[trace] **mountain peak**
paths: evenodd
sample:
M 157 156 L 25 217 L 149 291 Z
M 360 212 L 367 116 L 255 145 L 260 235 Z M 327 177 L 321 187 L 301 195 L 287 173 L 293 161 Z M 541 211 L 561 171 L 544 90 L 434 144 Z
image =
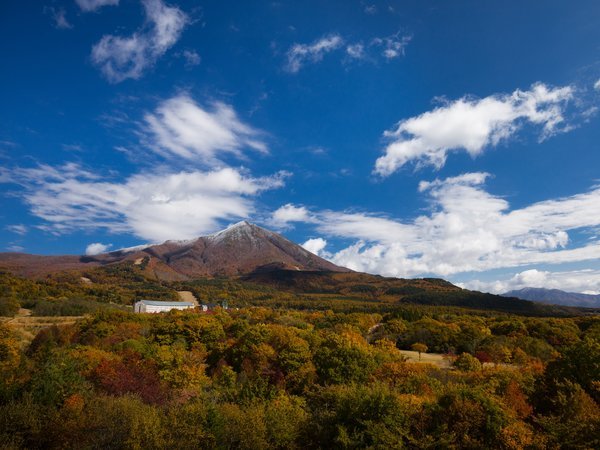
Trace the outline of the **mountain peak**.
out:
M 168 241 L 163 244 L 149 247 L 143 251 L 165 264 L 180 274 L 190 277 L 205 276 L 226 276 L 247 274 L 256 270 L 281 269 L 343 272 L 349 269 L 340 267 L 313 254 L 282 236 L 244 220 L 233 224 L 216 233 L 189 241 Z
M 216 233 L 203 237 L 215 241 L 225 239 L 240 239 L 244 238 L 249 239 L 257 239 L 263 236 L 271 235 L 271 232 L 245 220 L 230 225 L 226 228 Z
M 257 271 L 266 272 L 281 269 L 299 271 L 328 272 L 350 272 L 350 270 L 336 265 L 310 252 L 278 234 L 244 220 L 233 224 L 218 233 L 189 240 L 167 241 L 161 244 L 140 246 L 92 256 L 76 256 L 46 257 L 31 255 L 9 255 L 3 259 L 8 260 L 4 265 L 0 257 L 0 266 L 19 265 L 20 271 L 29 275 L 36 275 L 65 270 L 79 270 L 92 266 L 129 262 L 135 265 L 143 265 L 145 271 L 162 280 L 177 280 L 207 277 L 222 277 L 246 275 Z
M 596 295 L 580 293 L 567 292 L 557 289 L 551 289 L 531 287 L 526 287 L 519 290 L 515 290 L 504 293 L 502 296 L 519 298 L 525 300 L 535 301 L 544 303 L 570 306 L 589 307 L 600 308 L 600 295 Z

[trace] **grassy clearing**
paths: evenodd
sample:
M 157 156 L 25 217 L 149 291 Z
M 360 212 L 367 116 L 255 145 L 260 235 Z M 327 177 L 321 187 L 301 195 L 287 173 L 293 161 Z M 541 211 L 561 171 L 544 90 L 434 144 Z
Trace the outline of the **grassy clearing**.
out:
M 414 351 L 404 350 L 399 351 L 406 357 L 408 361 L 412 362 L 433 364 L 441 368 L 445 368 L 446 369 L 451 367 L 452 361 L 446 355 L 437 353 L 421 353 L 420 359 L 418 352 Z
M 52 326 L 71 325 L 84 318 L 86 316 L 65 316 L 61 317 L 55 316 L 33 316 L 19 315 L 13 318 L 11 317 L 1 317 L 0 320 L 1 321 L 13 329 L 17 335 L 21 347 L 24 348 L 31 343 L 39 331 Z

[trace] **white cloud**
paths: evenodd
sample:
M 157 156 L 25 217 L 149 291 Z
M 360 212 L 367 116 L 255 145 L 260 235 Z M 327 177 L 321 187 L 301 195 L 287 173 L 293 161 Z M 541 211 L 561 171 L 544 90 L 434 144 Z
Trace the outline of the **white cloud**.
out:
M 277 228 L 285 228 L 290 222 L 310 222 L 310 217 L 307 208 L 303 206 L 297 206 L 290 204 L 286 204 L 274 211 L 270 220 L 271 225 Z
M 91 243 L 86 247 L 85 254 L 89 256 L 92 256 L 107 252 L 112 245 L 113 244 Z
M 351 58 L 358 59 L 363 59 L 366 57 L 365 48 L 363 44 L 361 43 L 357 43 L 355 44 L 351 44 L 346 47 L 346 52 Z
M 100 8 L 104 6 L 115 6 L 119 4 L 119 0 L 75 0 L 78 5 L 82 11 L 87 12 L 95 11 Z
M 324 36 L 311 44 L 294 44 L 288 51 L 286 55 L 287 59 L 286 70 L 292 73 L 296 73 L 308 62 L 318 62 L 322 60 L 325 54 L 337 49 L 343 45 L 343 40 L 341 36 L 337 34 L 329 34 L 331 35 Z
M 110 35 L 105 35 L 92 49 L 92 61 L 97 65 L 108 80 L 112 83 L 117 83 L 129 78 L 137 79 L 176 43 L 189 20 L 187 15 L 177 7 L 168 6 L 161 0 L 142 0 L 146 17 L 146 26 L 129 36 L 125 37 Z
M 185 60 L 185 66 L 189 68 L 190 67 L 196 66 L 200 64 L 201 62 L 201 58 L 199 54 L 195 51 L 193 50 L 183 50 L 182 55 Z
M 305 65 L 310 62 L 314 63 L 322 60 L 325 54 L 339 50 L 343 50 L 347 57 L 344 61 L 356 60 L 376 62 L 378 57 L 374 55 L 375 51 L 388 60 L 394 59 L 404 55 L 405 49 L 412 37 L 408 36 L 402 36 L 399 32 L 391 36 L 382 38 L 377 37 L 372 39 L 367 46 L 361 42 L 349 42 L 344 46 L 346 40 L 338 34 L 329 34 L 315 41 L 311 44 L 295 44 L 286 52 L 287 60 L 284 69 L 291 73 L 297 73 Z
M 438 169 L 443 166 L 449 153 L 464 150 L 474 157 L 483 152 L 486 147 L 496 145 L 512 136 L 525 121 L 542 126 L 541 140 L 560 131 L 559 125 L 565 121 L 563 116 L 565 104 L 574 97 L 574 87 L 550 88 L 540 82 L 527 91 L 517 90 L 508 95 L 494 95 L 481 99 L 473 99 L 465 97 L 428 112 L 399 122 L 395 129 L 385 132 L 384 136 L 392 141 L 386 148 L 384 156 L 377 159 L 374 172 L 382 176 L 388 176 L 412 160 L 418 166 L 431 165 Z
M 473 280 L 458 284 L 462 287 L 485 292 L 504 293 L 513 290 L 518 290 L 527 287 L 557 289 L 569 292 L 576 292 L 594 294 L 600 293 L 600 270 L 588 269 L 583 270 L 561 271 L 542 271 L 535 269 L 531 269 L 517 273 L 511 277 L 506 279 L 493 281 L 487 281 Z
M 5 248 L 10 252 L 19 252 L 19 253 L 24 251 L 24 247 L 22 246 L 12 244 Z
M 383 38 L 377 38 L 373 39 L 372 44 L 373 45 L 382 47 L 381 53 L 383 57 L 389 60 L 397 58 L 405 55 L 405 50 L 409 43 L 412 39 L 412 36 L 401 36 L 399 32 L 391 36 Z
M 587 192 L 560 199 L 542 201 L 513 211 L 506 200 L 487 192 L 484 188 L 487 173 L 470 173 L 459 176 L 420 184 L 419 191 L 427 196 L 431 205 L 431 212 L 406 222 L 364 213 L 327 211 L 312 212 L 304 208 L 288 204 L 276 211 L 274 215 L 291 222 L 296 221 L 314 224 L 319 233 L 325 236 L 356 239 L 354 244 L 333 254 L 330 259 L 335 263 L 357 270 L 392 276 L 413 276 L 429 274 L 444 276 L 467 272 L 541 264 L 553 264 L 600 259 L 600 240 L 593 238 L 582 244 L 570 241 L 570 233 L 597 228 L 600 224 L 600 186 Z
M 73 28 L 73 24 L 69 23 L 66 17 L 66 12 L 64 8 L 45 7 L 43 12 L 50 14 L 54 22 L 54 27 L 60 29 L 69 29 Z
M 377 9 L 376 5 L 372 4 L 373 5 L 366 5 L 364 9 L 364 12 L 369 15 L 373 15 L 377 13 Z
M 24 224 L 14 224 L 12 225 L 7 225 L 5 228 L 9 231 L 20 235 L 24 235 L 27 233 L 28 229 Z
M 325 248 L 327 244 L 326 240 L 322 238 L 314 238 L 308 240 L 302 244 L 303 248 L 312 253 L 317 255 L 322 256 L 322 253 Z
M 600 79 L 599 79 L 595 82 L 594 87 L 594 89 L 599 90 L 600 90 Z
M 231 221 L 235 219 L 246 218 L 254 211 L 253 197 L 265 190 L 281 187 L 287 174 L 281 173 L 268 177 L 254 178 L 236 169 L 229 168 L 207 171 L 184 171 L 176 173 L 139 173 L 119 182 L 112 181 L 71 164 L 58 168 L 43 166 L 32 168 L 18 168 L 10 170 L 9 181 L 20 184 L 24 188 L 23 199 L 29 205 L 31 214 L 45 221 L 46 225 L 40 228 L 58 234 L 79 230 L 104 229 L 114 233 L 131 233 L 141 238 L 157 242 L 169 239 L 189 239 L 217 230 L 220 226 L 219 221 Z
M 164 156 L 182 158 L 188 160 L 199 160 L 206 164 L 217 164 L 219 153 L 227 153 L 242 157 L 242 149 L 249 148 L 262 152 L 267 152 L 267 145 L 260 139 L 264 133 L 240 121 L 232 107 L 220 102 L 214 102 L 209 110 L 196 103 L 188 95 L 182 94 L 161 103 L 154 112 L 145 115 L 144 122 L 145 143 L 151 148 Z

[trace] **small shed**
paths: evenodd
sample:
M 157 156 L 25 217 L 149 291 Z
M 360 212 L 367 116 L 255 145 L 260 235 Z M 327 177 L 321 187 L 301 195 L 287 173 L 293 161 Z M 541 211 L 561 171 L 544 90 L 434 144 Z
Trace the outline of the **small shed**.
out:
M 226 300 L 222 300 L 218 302 L 217 303 L 213 302 L 206 304 L 201 304 L 200 307 L 203 312 L 212 311 L 216 308 L 220 307 L 225 310 L 229 309 L 228 308 L 228 303 Z
M 147 300 L 140 300 L 135 303 L 134 308 L 134 312 L 139 313 L 156 313 L 167 312 L 174 309 L 180 310 L 193 309 L 196 305 L 191 302 L 161 301 Z

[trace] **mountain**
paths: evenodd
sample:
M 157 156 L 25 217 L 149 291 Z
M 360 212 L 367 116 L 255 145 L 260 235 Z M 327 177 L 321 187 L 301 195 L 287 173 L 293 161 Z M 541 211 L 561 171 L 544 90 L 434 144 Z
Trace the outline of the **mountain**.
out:
M 250 223 L 243 221 L 229 227 L 221 232 L 187 241 L 167 241 L 162 244 L 129 248 L 94 256 L 44 256 L 13 253 L 0 253 L 0 267 L 23 276 L 42 276 L 55 272 L 78 270 L 123 262 L 129 262 L 143 267 L 146 274 L 159 280 L 172 281 L 215 276 L 237 276 L 257 272 L 279 269 L 318 271 L 349 272 L 350 270 L 336 265 L 315 255 L 280 235 Z
M 587 307 L 596 308 L 600 307 L 600 295 L 593 295 L 567 292 L 556 289 L 551 289 L 527 287 L 519 290 L 513 290 L 501 295 L 507 297 L 515 297 L 520 299 L 552 304 L 570 306 Z
M 240 222 L 218 233 L 185 241 L 167 241 L 161 244 L 134 247 L 93 256 L 44 256 L 14 253 L 0 253 L 0 272 L 6 271 L 22 277 L 38 279 L 50 276 L 52 283 L 90 282 L 90 277 L 95 278 L 94 283 L 102 283 L 106 276 L 115 286 L 135 286 L 136 292 L 154 291 L 164 293 L 168 285 L 190 286 L 200 279 L 213 277 L 234 278 L 251 290 L 265 284 L 275 292 L 286 291 L 306 301 L 326 304 L 329 300 L 356 301 L 364 305 L 372 303 L 391 308 L 400 303 L 408 304 L 474 308 L 501 311 L 526 315 L 565 315 L 581 313 L 569 307 L 544 305 L 530 301 L 465 290 L 443 280 L 431 278 L 415 279 L 401 279 L 356 272 L 338 266 L 315 255 L 280 235 L 247 222 Z
M 499 311 L 523 315 L 544 316 L 578 315 L 583 313 L 575 308 L 564 306 L 548 305 L 512 297 L 507 297 L 463 289 L 443 279 L 431 278 L 401 279 L 357 272 L 327 272 L 280 270 L 263 271 L 254 272 L 241 277 L 241 281 L 257 284 L 265 284 L 280 291 L 286 291 L 307 296 L 317 302 L 326 299 L 335 299 L 343 301 L 353 301 L 373 302 L 389 306 L 393 309 L 393 305 L 406 304 L 457 307 Z

